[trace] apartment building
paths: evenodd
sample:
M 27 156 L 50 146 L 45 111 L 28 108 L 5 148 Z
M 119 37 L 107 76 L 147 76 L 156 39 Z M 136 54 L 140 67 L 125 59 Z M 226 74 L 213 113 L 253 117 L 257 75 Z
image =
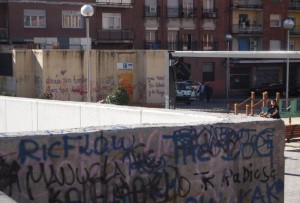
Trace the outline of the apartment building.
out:
M 287 50 L 287 31 L 283 26 L 283 21 L 288 18 L 294 19 L 295 25 L 290 32 L 289 50 L 300 50 L 300 32 L 297 23 L 300 19 L 300 0 L 294 0 L 147 0 L 46 0 L 42 1 L 34 0 L 21 1 L 15 0 L 0 0 L 0 51 L 5 52 L 10 49 L 17 48 L 40 48 L 83 49 L 86 44 L 86 29 L 85 20 L 80 11 L 81 6 L 88 4 L 92 5 L 95 11 L 90 20 L 90 36 L 93 49 L 151 49 L 204 51 L 243 50 L 259 51 L 264 50 Z M 230 59 L 230 94 L 246 94 L 249 88 L 268 82 L 285 82 L 286 75 L 286 59 L 273 60 L 261 59 L 256 60 L 238 59 Z M 215 94 L 225 94 L 226 85 L 226 58 L 183 58 L 188 68 L 190 75 L 189 79 L 208 83 L 213 87 Z M 290 59 L 290 84 L 300 83 L 299 61 Z M 13 74 L 1 67 L 0 75 Z M 232 34 L 232 39 L 229 43 L 225 39 L 226 34 Z M 0 57 L 2 64 L 9 64 L 6 57 Z M 179 75 L 180 79 L 186 78 Z

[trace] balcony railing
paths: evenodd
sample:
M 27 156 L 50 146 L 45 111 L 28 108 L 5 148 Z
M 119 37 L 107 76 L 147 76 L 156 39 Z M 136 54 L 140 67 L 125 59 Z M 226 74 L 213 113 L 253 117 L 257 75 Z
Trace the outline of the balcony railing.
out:
M 0 28 L 0 39 L 8 39 L 8 29 L 6 28 Z
M 192 8 L 188 9 L 187 8 L 183 8 L 182 10 L 181 8 L 181 17 L 184 18 L 193 18 L 197 16 L 197 10 L 196 8 Z
M 232 0 L 232 7 L 235 8 L 241 8 L 258 9 L 262 9 L 263 7 L 263 0 Z
M 98 4 L 113 5 L 132 5 L 134 4 L 134 0 L 96 0 L 97 5 Z
M 188 9 L 186 8 L 170 7 L 168 7 L 167 10 L 167 17 L 170 18 L 195 18 L 197 15 L 197 9 L 195 8 Z
M 187 50 L 198 50 L 198 45 L 196 44 L 199 44 L 195 41 L 191 41 L 193 42 L 179 42 L 179 49 L 184 51 Z
M 300 35 L 300 25 L 296 25 L 290 30 L 290 34 L 293 35 Z
M 218 42 L 216 41 L 202 41 L 202 50 L 205 51 L 217 51 L 218 49 Z
M 179 18 L 180 16 L 180 9 L 177 7 L 168 7 L 167 10 L 167 17 L 170 18 Z
M 217 9 L 202 9 L 202 18 L 205 19 L 216 19 L 217 17 Z
M 161 42 L 159 41 L 145 41 L 144 44 L 144 49 L 161 49 Z
M 300 1 L 294 2 L 296 1 L 289 1 L 289 9 L 292 10 L 300 10 Z
M 176 42 L 167 42 L 167 47 L 165 47 L 169 50 L 179 50 L 179 42 L 178 41 Z
M 159 17 L 160 15 L 160 7 L 156 6 L 145 6 L 144 15 L 146 17 Z
M 133 30 L 98 30 L 98 34 L 97 38 L 98 40 L 107 41 L 130 41 L 134 39 L 134 34 Z
M 244 33 L 251 34 L 261 34 L 262 32 L 262 25 L 252 24 L 251 24 L 248 26 L 246 26 L 242 24 L 234 24 L 232 28 L 232 32 L 236 34 L 243 34 L 241 33 L 246 34 Z

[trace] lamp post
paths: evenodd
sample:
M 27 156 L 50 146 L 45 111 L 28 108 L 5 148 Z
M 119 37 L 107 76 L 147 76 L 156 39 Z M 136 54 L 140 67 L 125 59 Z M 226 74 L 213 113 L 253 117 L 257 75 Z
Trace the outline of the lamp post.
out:
M 94 8 L 90 5 L 85 5 L 81 7 L 81 13 L 86 19 L 86 59 L 87 83 L 87 102 L 90 102 L 91 100 L 90 83 L 90 48 L 89 31 L 89 19 L 94 13 Z
M 287 57 L 286 64 L 286 107 L 285 105 L 287 111 L 288 108 L 289 91 L 289 57 Z M 284 27 L 287 31 L 287 51 L 289 51 L 289 36 L 290 32 L 289 34 L 290 28 L 291 30 L 294 26 L 294 21 L 291 19 L 286 19 L 285 21 L 284 19 L 283 25 Z
M 226 70 L 226 99 L 228 103 L 229 97 L 229 92 L 230 80 L 230 76 L 229 61 L 229 57 L 227 57 Z M 226 34 L 225 36 L 225 40 L 227 43 L 227 51 L 231 50 L 230 49 L 230 43 L 232 40 L 232 35 L 230 34 Z

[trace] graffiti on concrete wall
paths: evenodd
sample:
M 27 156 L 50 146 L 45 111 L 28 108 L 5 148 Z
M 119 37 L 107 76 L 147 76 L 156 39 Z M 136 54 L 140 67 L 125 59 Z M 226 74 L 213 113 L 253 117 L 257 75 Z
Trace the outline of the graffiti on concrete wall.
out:
M 133 88 L 136 92 L 137 98 L 138 103 L 146 103 L 147 96 L 146 93 L 146 82 L 137 82 L 133 87 Z
M 69 101 L 70 100 L 77 100 L 74 98 L 80 97 L 82 101 L 83 101 L 87 93 L 87 78 L 82 75 L 74 75 L 70 76 L 65 73 L 68 71 L 62 71 L 54 76 L 48 76 L 45 80 L 45 89 L 44 93 L 48 95 L 48 94 L 52 94 L 52 99 Z M 92 80 L 90 81 L 92 97 L 96 94 L 96 98 L 92 98 L 95 102 L 104 99 L 112 90 L 116 85 L 116 81 L 114 76 L 106 76 L 108 77 L 101 78 L 97 80 Z
M 158 75 L 154 77 L 147 77 L 147 82 L 148 90 L 147 95 L 150 100 L 151 100 L 151 97 L 160 97 L 160 98 L 164 97 L 165 91 L 165 76 L 158 76 Z
M 283 197 L 283 181 L 278 173 L 278 166 L 275 162 L 276 153 L 274 149 L 274 129 L 268 128 L 259 131 L 255 129 L 236 129 L 225 126 L 203 126 L 163 130 L 157 129 L 149 131 L 145 130 L 100 131 L 91 133 L 85 130 L 80 134 L 64 134 L 60 136 L 53 134 L 36 139 L 34 137 L 18 138 L 17 146 L 10 148 L 17 149 L 17 154 L 2 149 L 0 156 L 0 189 L 13 198 L 22 202 L 75 202 L 79 203 L 98 202 L 184 202 L 188 203 L 209 202 L 281 202 Z

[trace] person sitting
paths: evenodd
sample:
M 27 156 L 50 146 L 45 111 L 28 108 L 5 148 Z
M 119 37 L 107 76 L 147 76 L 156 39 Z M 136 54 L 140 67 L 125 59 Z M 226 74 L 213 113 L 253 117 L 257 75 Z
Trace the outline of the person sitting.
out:
M 278 104 L 277 106 L 277 102 L 276 100 L 272 100 L 271 103 L 271 105 L 266 112 L 264 112 L 260 113 L 260 116 L 263 117 L 269 118 L 280 119 L 279 108 Z

